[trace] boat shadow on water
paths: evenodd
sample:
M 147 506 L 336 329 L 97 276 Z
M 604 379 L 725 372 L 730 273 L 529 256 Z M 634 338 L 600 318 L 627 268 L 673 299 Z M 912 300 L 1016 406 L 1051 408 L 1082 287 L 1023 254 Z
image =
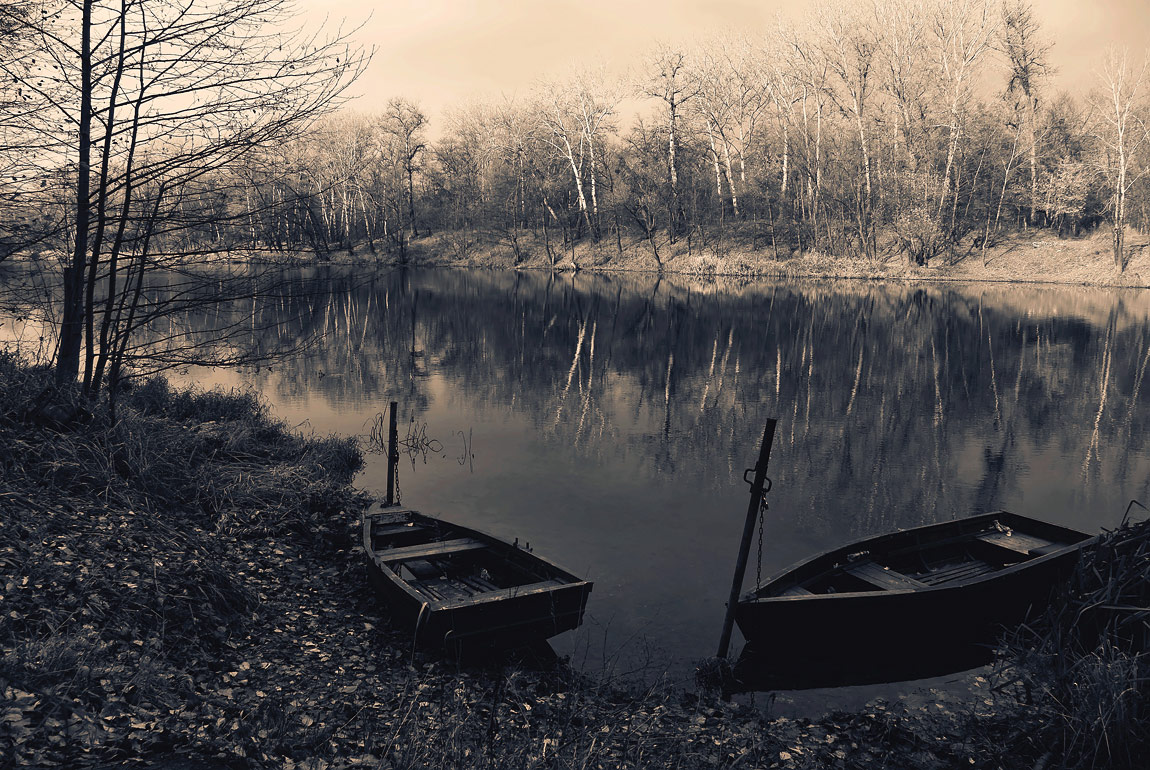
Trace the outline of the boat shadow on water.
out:
M 1082 549 L 1097 541 L 1084 533 L 1004 511 L 869 538 L 813 557 L 776 575 L 741 598 L 734 617 L 748 643 L 725 685 L 732 692 L 871 684 L 935 676 L 970 669 L 991 661 L 992 649 L 1004 630 L 1013 629 L 1047 606 L 1054 591 L 1072 571 Z
M 801 661 L 796 664 L 789 661 L 780 661 L 772 652 L 761 650 L 749 642 L 740 653 L 725 684 L 725 690 L 729 694 L 882 684 L 935 677 L 985 666 L 994 661 L 993 647 L 974 643 L 940 644 L 932 648 L 915 650 L 896 659 L 876 659 L 863 644 L 835 660 Z

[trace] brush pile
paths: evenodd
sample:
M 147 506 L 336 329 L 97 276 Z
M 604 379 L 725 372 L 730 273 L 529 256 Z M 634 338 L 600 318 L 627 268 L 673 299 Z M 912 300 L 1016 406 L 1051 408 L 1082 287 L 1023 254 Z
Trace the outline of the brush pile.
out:
M 1019 677 L 1027 701 L 1036 708 L 1041 734 L 1033 736 L 1037 745 L 1047 746 L 1047 757 L 1058 757 L 1060 765 L 1067 768 L 1143 768 L 1150 753 L 1150 522 L 1124 525 L 1102 536 L 1097 547 L 1085 552 L 1071 581 L 1043 615 L 1006 641 L 1005 656 L 1013 673 Z

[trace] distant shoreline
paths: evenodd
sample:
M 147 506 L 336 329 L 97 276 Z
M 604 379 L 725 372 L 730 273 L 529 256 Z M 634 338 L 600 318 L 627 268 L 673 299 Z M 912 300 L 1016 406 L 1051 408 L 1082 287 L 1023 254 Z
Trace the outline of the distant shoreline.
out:
M 644 241 L 581 241 L 575 245 L 574 260 L 569 249 L 552 263 L 541 240 L 521 234 L 518 257 L 510 245 L 484 233 L 462 250 L 454 233 L 438 233 L 411 241 L 402 256 L 397 250 L 371 249 L 364 243 L 332 249 L 325 253 L 238 249 L 222 249 L 209 258 L 200 256 L 204 264 L 257 264 L 285 266 L 343 265 L 469 268 L 603 274 L 632 273 L 683 277 L 704 280 L 853 280 L 907 283 L 989 283 L 1133 289 L 1150 289 L 1150 234 L 1129 233 L 1130 259 L 1124 271 L 1116 271 L 1110 249 L 1110 234 L 1103 229 L 1082 237 L 1061 239 L 1044 230 L 1015 234 L 983 252 L 969 245 L 936 257 L 924 266 L 909 265 L 904 254 L 894 253 L 878 259 L 826 255 L 818 252 L 788 254 L 776 260 L 770 247 L 753 248 L 740 242 L 718 248 L 712 243 L 689 251 L 681 238 L 659 264 Z M 41 263 L 54 258 L 52 252 L 14 255 L 0 266 Z M 554 256 L 560 244 L 550 245 Z
M 1136 289 L 1150 288 L 1150 236 L 1131 232 L 1129 238 L 1131 255 L 1124 272 L 1114 268 L 1109 233 L 1101 230 L 1083 237 L 1061 239 L 1046 231 L 1014 234 L 984 252 L 968 245 L 956 250 L 954 256 L 940 255 L 925 266 L 908 265 L 905 255 L 897 253 L 876 260 L 859 257 L 841 257 L 812 252 L 782 256 L 777 261 L 769 246 L 754 249 L 741 242 L 718 248 L 713 244 L 697 247 L 689 253 L 682 238 L 662 260 L 662 274 L 707 279 L 808 279 L 894 281 L 912 283 L 1007 283 Z M 231 251 L 225 256 L 226 261 L 295 264 L 365 264 L 449 267 L 601 273 L 660 273 L 660 269 L 645 241 L 622 242 L 576 243 L 573 261 L 569 249 L 552 263 L 541 240 L 521 234 L 518 258 L 512 246 L 488 235 L 460 249 L 453 234 L 437 234 L 412 240 L 402 257 L 396 250 L 372 252 L 365 244 L 331 250 L 328 254 Z M 551 244 L 553 256 L 560 244 Z

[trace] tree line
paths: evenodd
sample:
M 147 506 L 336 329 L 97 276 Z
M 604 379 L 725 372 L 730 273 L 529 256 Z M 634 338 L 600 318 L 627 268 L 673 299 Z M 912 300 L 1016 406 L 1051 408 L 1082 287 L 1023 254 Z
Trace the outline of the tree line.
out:
M 770 260 L 811 251 L 879 260 L 901 253 L 915 265 L 973 250 L 984 255 L 1006 232 L 1043 227 L 1064 237 L 1103 226 L 1112 234 L 1114 266 L 1121 271 L 1129 260 L 1126 230 L 1148 226 L 1145 64 L 1118 50 L 1099 59 L 1097 88 L 1083 97 L 1054 91 L 1051 45 L 1027 0 L 825 0 L 806 19 L 763 35 L 728 34 L 689 47 L 657 46 L 637 71 L 622 77 L 584 66 L 542 83 L 524 97 L 471 102 L 449 110 L 435 130 L 415 100 L 394 97 L 381 112 L 330 115 L 297 140 L 262 149 L 197 182 L 210 192 L 197 197 L 199 226 L 181 228 L 182 248 L 392 252 L 404 257 L 413 239 L 440 234 L 434 245 L 463 255 L 496 243 L 523 260 L 531 249 L 545 251 L 552 265 L 575 263 L 588 247 L 603 259 L 639 248 L 660 268 L 677 253 L 761 252 Z M 640 117 L 629 121 L 625 107 L 641 99 Z

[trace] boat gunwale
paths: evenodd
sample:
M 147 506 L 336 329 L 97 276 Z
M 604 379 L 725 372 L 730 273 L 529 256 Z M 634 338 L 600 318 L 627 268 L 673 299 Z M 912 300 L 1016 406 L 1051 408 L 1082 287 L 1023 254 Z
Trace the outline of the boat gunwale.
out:
M 738 605 L 761 605 L 776 602 L 830 600 L 863 597 L 898 596 L 957 590 L 1004 578 L 1033 567 L 1065 556 L 1069 552 L 1087 547 L 1098 540 L 1098 536 L 1091 536 L 1076 530 L 1003 510 L 964 518 L 924 525 L 894 532 L 890 532 L 851 542 L 829 551 L 816 554 L 792 564 L 741 596 Z M 913 537 L 915 533 L 951 526 L 960 531 L 955 537 L 959 540 L 975 535 L 979 526 L 992 523 L 1002 518 L 1031 523 L 1069 533 L 1080 535 L 1083 539 L 1048 553 L 1033 557 L 971 578 L 921 587 L 859 591 L 846 591 L 830 594 L 811 593 L 802 595 L 770 596 L 759 595 L 763 590 L 820 560 L 830 560 L 833 569 L 836 560 L 865 549 L 867 544 Z M 1023 531 L 1019 526 L 1011 528 Z
M 366 554 L 379 571 L 420 605 L 427 605 L 429 611 L 448 610 L 516 599 L 545 593 L 564 591 L 569 589 L 590 592 L 593 583 L 578 576 L 549 559 L 526 550 L 493 535 L 461 525 L 421 513 L 409 508 L 396 509 L 381 505 L 366 509 L 362 515 L 362 530 L 363 546 Z M 560 585 L 529 587 L 535 584 L 529 583 L 480 593 L 464 599 L 446 600 L 436 600 L 419 591 L 411 582 L 403 578 L 388 562 L 382 552 L 373 548 L 371 542 L 373 528 L 378 520 L 389 514 L 408 514 L 407 522 L 414 524 L 421 519 L 439 524 L 456 532 L 476 539 L 491 547 L 492 552 L 499 556 L 503 553 L 516 553 L 557 573 L 543 580 L 564 580 Z M 517 588 L 526 588 L 522 592 L 511 594 L 506 593 Z

